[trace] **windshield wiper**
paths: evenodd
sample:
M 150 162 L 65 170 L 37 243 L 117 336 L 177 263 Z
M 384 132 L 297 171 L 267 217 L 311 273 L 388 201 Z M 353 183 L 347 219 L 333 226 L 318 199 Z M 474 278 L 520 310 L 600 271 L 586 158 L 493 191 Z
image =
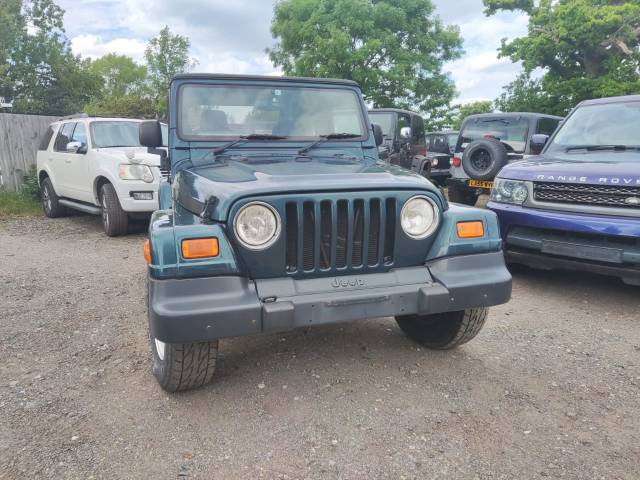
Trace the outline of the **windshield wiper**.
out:
M 571 146 L 566 148 L 567 152 L 575 150 L 600 151 L 607 150 L 621 151 L 632 150 L 640 150 L 640 146 L 636 145 L 579 145 L 575 146 Z
M 217 155 L 234 146 L 238 144 L 253 140 L 281 140 L 289 137 L 278 135 L 252 133 L 254 134 L 244 135 L 240 136 L 238 139 L 228 143 L 215 148 L 211 150 L 212 155 Z
M 298 151 L 298 154 L 301 155 L 305 154 L 309 151 L 314 148 L 318 145 L 323 143 L 329 140 L 338 139 L 343 139 L 356 138 L 361 136 L 360 134 L 348 133 L 330 133 L 332 134 L 320 135 L 320 138 L 303 148 Z

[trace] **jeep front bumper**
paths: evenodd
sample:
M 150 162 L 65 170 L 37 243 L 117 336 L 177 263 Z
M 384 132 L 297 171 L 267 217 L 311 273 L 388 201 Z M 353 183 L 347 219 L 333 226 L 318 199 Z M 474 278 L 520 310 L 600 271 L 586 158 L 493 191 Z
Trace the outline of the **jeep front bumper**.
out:
M 168 343 L 189 343 L 266 332 L 284 331 L 299 327 L 379 317 L 419 314 L 431 314 L 506 303 L 511 296 L 511 276 L 505 267 L 502 251 L 441 259 L 430 262 L 425 266 L 397 269 L 389 272 L 357 276 L 331 277 L 298 280 L 291 278 L 282 278 L 255 280 L 234 276 L 160 280 L 149 278 L 149 317 L 151 333 L 155 338 Z

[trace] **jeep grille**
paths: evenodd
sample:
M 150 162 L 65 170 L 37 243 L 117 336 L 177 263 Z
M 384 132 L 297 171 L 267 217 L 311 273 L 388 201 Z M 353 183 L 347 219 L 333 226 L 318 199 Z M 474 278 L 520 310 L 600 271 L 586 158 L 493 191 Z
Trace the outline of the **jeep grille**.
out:
M 285 269 L 288 274 L 320 272 L 330 270 L 344 270 L 391 265 L 394 259 L 394 243 L 396 224 L 396 198 L 371 198 L 369 199 L 331 199 L 315 201 L 294 201 L 286 203 L 285 221 L 286 261 Z
M 609 185 L 596 185 L 538 182 L 534 182 L 534 198 L 536 201 L 558 203 L 613 207 L 634 208 L 639 209 L 640 205 L 638 201 L 631 199 L 640 199 L 640 187 L 633 187 Z

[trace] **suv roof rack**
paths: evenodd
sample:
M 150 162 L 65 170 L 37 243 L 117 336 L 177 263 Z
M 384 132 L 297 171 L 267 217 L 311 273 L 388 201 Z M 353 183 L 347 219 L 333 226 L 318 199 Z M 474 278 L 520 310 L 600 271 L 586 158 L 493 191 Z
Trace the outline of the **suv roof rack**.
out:
M 75 114 L 69 115 L 61 118 L 60 120 L 68 120 L 78 118 L 88 118 L 88 114 L 86 113 L 77 113 Z

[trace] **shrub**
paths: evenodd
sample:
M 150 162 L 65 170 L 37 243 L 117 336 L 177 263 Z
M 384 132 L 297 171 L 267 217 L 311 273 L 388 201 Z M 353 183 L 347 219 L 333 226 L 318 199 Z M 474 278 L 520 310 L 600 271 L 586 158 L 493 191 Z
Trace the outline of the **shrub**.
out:
M 31 168 L 23 177 L 23 183 L 21 187 L 20 191 L 24 196 L 32 198 L 38 200 L 40 197 L 40 189 L 38 183 L 37 171 L 36 168 Z

